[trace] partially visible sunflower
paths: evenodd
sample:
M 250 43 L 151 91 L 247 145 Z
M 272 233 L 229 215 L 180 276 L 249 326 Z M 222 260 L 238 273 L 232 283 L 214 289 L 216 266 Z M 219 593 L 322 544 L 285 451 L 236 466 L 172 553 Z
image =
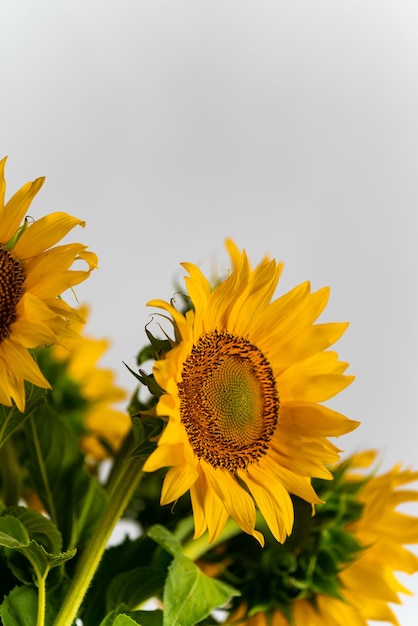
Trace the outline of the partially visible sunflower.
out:
M 57 246 L 55 245 L 77 225 L 84 227 L 85 222 L 62 212 L 52 213 L 31 223 L 26 214 L 32 201 L 44 182 L 44 177 L 24 185 L 5 205 L 4 200 L 6 185 L 4 176 L 5 158 L 0 163 L 0 404 L 12 407 L 13 401 L 21 412 L 25 409 L 24 380 L 41 387 L 49 388 L 49 383 L 41 372 L 29 350 L 40 346 L 55 343 L 64 345 L 75 336 L 72 325 L 74 321 L 80 320 L 80 314 L 60 297 L 62 293 L 85 280 L 97 265 L 97 257 L 82 244 L 74 243 Z M 79 260 L 86 261 L 87 270 L 69 270 L 74 262 Z
M 418 501 L 418 490 L 402 487 L 418 480 L 418 472 L 403 470 L 398 465 L 383 475 L 345 473 L 354 470 L 367 468 L 375 457 L 375 453 L 370 451 L 352 457 L 337 469 L 338 480 L 335 486 L 331 483 L 328 489 L 334 491 L 334 506 L 318 505 L 315 522 L 316 532 L 298 543 L 298 535 L 286 556 L 271 553 L 270 558 L 264 560 L 261 551 L 258 560 L 253 554 L 250 576 L 247 568 L 246 589 L 238 587 L 243 593 L 243 601 L 229 622 L 242 626 L 367 626 L 370 619 L 399 626 L 399 622 L 390 607 L 390 603 L 401 603 L 399 593 L 410 593 L 396 578 L 395 571 L 410 574 L 418 573 L 418 557 L 404 546 L 418 543 L 418 521 L 416 517 L 397 511 L 399 505 Z M 254 587 L 263 585 L 261 578 L 264 578 L 263 599 L 254 600 Z M 229 555 L 228 568 L 234 560 L 225 545 L 224 552 Z M 344 516 L 357 518 L 344 526 Z M 242 569 L 237 561 L 230 572 Z M 228 580 L 228 574 L 225 567 L 222 575 Z M 355 500 L 360 505 L 356 513 Z M 324 575 L 328 568 L 329 581 Z M 282 567 L 286 561 L 291 567 Z M 217 576 L 223 569 L 218 567 Z M 256 585 L 250 585 L 253 578 Z M 278 596 L 285 591 L 283 598 Z M 330 593 L 325 592 L 328 585 Z
M 210 542 L 218 537 L 229 516 L 246 532 L 263 543 L 263 534 L 255 529 L 257 505 L 277 541 L 283 542 L 293 527 L 293 507 L 289 492 L 313 504 L 320 502 L 311 484 L 311 477 L 332 477 L 325 465 L 337 461 L 339 450 L 325 437 L 343 435 L 359 424 L 320 404 L 346 387 L 354 378 L 344 374 L 348 364 L 338 361 L 338 354 L 326 349 L 340 338 L 347 327 L 346 323 L 314 324 L 326 305 L 329 294 L 328 287 L 312 293 L 308 281 L 272 302 L 283 265 L 266 258 L 253 270 L 244 251 L 240 252 L 232 241 L 228 239 L 227 247 L 232 263 L 232 273 L 213 288 L 197 266 L 189 263 L 182 264 L 189 274 L 185 279 L 191 308 L 184 314 L 172 304 L 155 299 L 148 304 L 163 309 L 172 317 L 175 338 L 170 349 L 154 365 L 155 380 L 163 391 L 155 411 L 167 422 L 154 451 L 143 466 L 146 472 L 170 466 L 164 480 L 161 497 L 162 505 L 174 501 L 189 490 L 193 509 L 196 539 L 208 529 Z
M 78 338 L 70 342 L 69 349 L 56 345 L 37 352 L 39 365 L 51 384 L 52 388 L 49 393 L 49 401 L 57 412 L 67 419 L 76 435 L 80 437 L 81 446 L 90 461 L 99 461 L 116 454 L 131 426 L 131 420 L 127 413 L 117 409 L 114 404 L 127 399 L 127 392 L 116 384 L 114 372 L 110 369 L 98 366 L 98 362 L 110 346 L 107 339 L 95 339 L 82 332 L 83 325 L 79 322 L 74 322 L 74 330 L 82 336 L 81 342 Z M 85 306 L 78 311 L 81 318 L 88 319 L 89 310 Z

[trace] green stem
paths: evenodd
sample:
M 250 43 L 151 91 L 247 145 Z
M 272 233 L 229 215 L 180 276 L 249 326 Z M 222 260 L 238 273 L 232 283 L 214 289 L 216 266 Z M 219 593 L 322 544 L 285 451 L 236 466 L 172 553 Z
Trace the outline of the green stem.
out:
M 45 585 L 46 581 L 46 577 L 49 571 L 49 568 L 42 577 L 39 577 L 37 581 L 38 585 L 38 602 L 37 617 L 36 626 L 44 626 L 45 620 L 46 595 L 46 590 Z
M 142 475 L 138 461 L 128 460 L 120 467 L 120 475 L 110 495 L 108 504 L 102 515 L 97 528 L 91 540 L 82 553 L 72 581 L 59 613 L 53 626 L 70 626 L 76 618 L 79 609 L 105 550 L 110 536 L 116 524 L 122 515 L 138 484 Z
M 183 554 L 194 561 L 216 546 L 233 537 L 241 533 L 242 532 L 238 525 L 230 518 L 229 518 L 218 538 L 209 544 L 207 538 L 206 534 L 194 540 L 189 541 L 183 548 Z

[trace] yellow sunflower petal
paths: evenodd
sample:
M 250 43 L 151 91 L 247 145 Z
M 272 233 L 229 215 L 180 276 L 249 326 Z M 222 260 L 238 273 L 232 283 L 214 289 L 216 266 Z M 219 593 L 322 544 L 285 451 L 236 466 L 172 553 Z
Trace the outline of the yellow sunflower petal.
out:
M 169 461 L 171 466 L 172 465 L 176 466 L 184 462 L 184 450 L 182 444 L 167 446 L 159 445 L 156 449 L 147 459 L 143 467 L 144 471 L 151 472 L 164 467 L 167 467 Z
M 12 406 L 12 399 L 15 392 L 9 382 L 9 372 L 6 364 L 1 357 L 1 347 L 0 350 L 0 404 L 7 406 Z M 19 407 L 20 411 L 22 409 Z
M 225 525 L 228 518 L 228 513 L 221 501 L 211 489 L 205 494 L 205 517 L 208 529 L 208 541 L 211 542 L 216 540 L 220 535 Z
M 358 427 L 359 422 L 354 420 L 350 420 L 343 415 L 325 406 L 315 403 L 294 401 L 288 402 L 282 408 L 280 417 L 281 421 L 281 426 L 290 432 L 298 433 L 306 436 L 339 436 L 348 433 Z
M 161 504 L 167 504 L 176 500 L 186 492 L 196 481 L 198 477 L 198 473 L 196 469 L 186 464 L 172 466 L 164 478 L 161 496 Z
M 390 607 L 386 601 L 378 598 L 373 594 L 367 594 L 367 588 L 360 592 L 349 589 L 344 589 L 344 596 L 348 602 L 355 608 L 364 621 L 364 624 L 369 624 L 369 620 L 375 620 L 380 622 L 393 624 L 395 626 L 400 626 L 398 620 Z
M 246 533 L 250 534 L 257 538 L 261 545 L 264 545 L 264 540 L 261 534 L 255 531 L 255 507 L 252 499 L 229 473 L 220 469 L 215 470 L 208 464 L 203 461 L 201 463 L 203 467 L 209 484 L 223 504 L 226 510 L 239 527 L 243 529 Z
M 281 266 L 273 261 L 257 269 L 253 278 L 241 292 L 234 302 L 229 313 L 228 322 L 228 327 L 238 334 L 245 336 L 251 327 L 252 318 L 256 313 L 261 314 L 267 306 L 276 289 L 281 271 Z
M 194 538 L 196 539 L 203 535 L 207 528 L 207 524 L 205 512 L 205 501 L 208 491 L 204 474 L 200 473 L 199 478 L 191 485 L 190 492 L 190 496 L 193 510 L 194 526 Z M 223 506 L 222 507 L 223 512 L 227 515 Z M 226 519 L 224 523 L 225 525 Z
M 19 191 L 17 191 L 4 207 L 3 214 L 1 217 L 0 234 L 0 241 L 7 242 L 15 234 L 27 212 L 32 201 L 44 183 L 45 178 L 39 178 L 34 181 L 26 183 Z M 20 253 L 14 252 L 18 255 Z
M 72 230 L 76 225 L 85 226 L 84 221 L 62 212 L 56 212 L 45 216 L 36 221 L 28 227 L 21 236 L 14 249 L 15 254 L 23 258 L 27 258 L 37 255 L 53 246 Z
M 97 262 L 92 262 L 90 258 L 86 259 L 84 258 L 87 254 L 85 245 L 79 244 L 70 244 L 72 245 L 56 246 L 49 250 L 47 254 L 36 256 L 24 261 L 24 267 L 26 275 L 25 286 L 26 290 L 37 291 L 41 291 L 39 284 L 43 283 L 42 291 L 45 291 L 45 282 L 49 275 L 57 276 L 59 275 L 63 276 L 63 285 L 58 287 L 60 294 L 67 288 L 65 276 L 69 275 L 74 285 L 81 281 L 75 281 L 75 274 L 68 271 L 75 261 L 82 261 L 87 263 L 88 270 L 82 270 L 84 276 L 97 266 Z M 53 294 L 57 292 L 57 288 L 55 286 L 48 291 Z M 46 291 L 46 298 L 50 294 Z
M 287 370 L 280 376 L 280 380 L 282 395 L 281 397 L 287 401 L 322 402 L 331 398 L 346 388 L 354 380 L 354 376 L 343 376 L 339 374 L 311 374 L 303 372 L 303 368 L 297 368 L 301 371 L 294 371 L 297 369 L 293 367 L 291 372 Z
M 321 351 L 325 350 L 339 339 L 348 327 L 347 323 L 330 323 L 326 324 L 317 324 L 305 330 L 301 330 L 297 337 L 294 337 L 289 340 L 275 337 L 274 331 L 269 341 L 269 358 L 274 361 L 278 370 L 283 370 L 295 364 L 300 364 L 307 361 L 312 357 L 323 356 L 329 354 L 330 359 L 336 354 L 332 352 L 326 353 Z M 342 371 L 348 366 L 341 363 L 341 367 L 345 366 Z
M 25 396 L 24 379 L 20 376 L 15 374 L 9 370 L 7 375 L 10 399 L 12 399 L 20 412 L 24 412 L 25 406 Z M 10 405 L 10 402 L 7 404 Z
M 372 560 L 367 558 L 361 558 L 350 567 L 345 570 L 342 575 L 343 582 L 347 589 L 367 589 L 367 596 L 383 599 L 387 602 L 399 603 L 398 592 L 405 592 L 405 588 L 397 581 L 392 571 L 389 567 L 382 567 L 377 570 Z
M 57 316 L 65 319 L 67 325 L 67 320 L 71 320 L 73 322 L 77 322 L 77 325 L 72 326 L 78 335 L 80 331 L 78 324 L 81 323 L 85 324 L 85 319 L 82 314 L 80 314 L 78 310 L 72 307 L 66 302 L 61 298 L 48 298 L 44 300 L 50 310 Z
M 246 472 L 238 470 L 238 475 L 247 486 L 255 500 L 274 537 L 281 543 L 285 542 L 286 537 L 291 534 L 294 518 L 293 509 L 293 505 L 288 492 L 280 482 L 275 477 L 273 473 L 261 468 L 261 462 L 257 468 L 251 468 Z
M 23 378 L 34 384 L 43 388 L 51 388 L 49 383 L 39 369 L 39 368 L 31 354 L 19 344 L 9 339 L 5 339 L 0 345 L 0 358 L 2 357 L 4 361 L 7 361 L 12 372 L 15 373 L 19 372 L 19 375 Z
M 29 327 L 26 319 L 24 320 L 19 320 L 13 324 L 13 340 L 28 349 L 33 349 L 43 345 L 46 345 L 50 343 L 52 338 L 50 325 L 46 325 L 44 322 L 36 320 L 32 320 Z
M 331 621 L 336 626 L 366 626 L 368 625 L 355 608 L 349 604 L 331 597 L 320 595 L 317 599 L 319 612 L 327 621 Z
M 285 467 L 278 467 L 276 463 L 275 472 L 278 478 L 285 487 L 289 493 L 295 495 L 312 504 L 319 504 L 322 502 L 313 488 L 310 480 L 307 476 L 303 476 Z
M 308 601 L 302 600 L 294 603 L 292 613 L 292 626 L 313 626 L 324 626 L 323 616 Z M 333 624 L 333 626 L 338 626 L 337 624 Z

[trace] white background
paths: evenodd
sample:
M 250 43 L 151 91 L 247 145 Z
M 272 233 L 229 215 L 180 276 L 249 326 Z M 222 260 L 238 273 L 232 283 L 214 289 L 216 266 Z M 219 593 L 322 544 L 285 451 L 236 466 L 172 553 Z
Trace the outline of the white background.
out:
M 53 210 L 64 210 L 87 220 L 86 230 L 71 235 L 99 253 L 100 269 L 76 293 L 93 307 L 89 328 L 95 335 L 111 337 L 114 346 L 103 362 L 119 370 L 119 382 L 133 391 L 135 383 L 121 362 L 134 366 L 134 356 L 145 341 L 144 326 L 150 318 L 145 302 L 152 297 L 170 298 L 174 279 L 179 279 L 178 263 L 186 259 L 223 272 L 228 266 L 223 240 L 231 235 L 256 264 L 266 252 L 286 263 L 281 292 L 308 278 L 315 289 L 329 284 L 333 293 L 323 320 L 352 322 L 338 348 L 341 358 L 349 361 L 357 381 L 330 404 L 363 424 L 359 430 L 338 442 L 348 452 L 372 446 L 382 450 L 384 469 L 399 461 L 418 469 L 417 447 L 418 369 L 418 224 L 418 2 L 397 0 L 153 1 L 127 0 L 8 0 L 1 2 L 0 154 L 10 155 L 6 171 L 9 195 L 26 181 L 45 174 L 48 180 L 32 210 L 34 218 Z M 416 625 L 417 599 L 408 599 L 397 612 L 402 626 Z M 418 591 L 417 576 L 407 582 Z

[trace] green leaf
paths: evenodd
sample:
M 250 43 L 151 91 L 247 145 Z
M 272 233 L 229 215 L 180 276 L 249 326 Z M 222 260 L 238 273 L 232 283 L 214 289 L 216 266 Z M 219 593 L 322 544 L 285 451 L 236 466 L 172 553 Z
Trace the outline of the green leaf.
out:
M 161 594 L 163 589 L 166 576 L 166 569 L 155 567 L 145 567 L 133 568 L 114 577 L 109 586 L 106 595 L 106 607 L 107 611 L 117 608 L 122 603 L 129 609 L 133 609 L 147 600 L 152 597 Z
M 85 543 L 94 532 L 95 526 L 103 510 L 107 500 L 106 494 L 95 478 L 88 473 L 76 438 L 73 434 L 62 416 L 57 414 L 47 404 L 24 424 L 29 454 L 28 466 L 29 476 L 49 515 L 62 534 L 64 547 L 68 550 Z
M 29 535 L 24 525 L 17 519 L 9 515 L 0 516 L 0 544 L 1 546 L 13 549 L 28 545 L 30 540 Z
M 210 615 L 213 610 L 223 605 L 233 596 L 238 596 L 239 592 L 227 584 L 209 577 L 202 572 L 199 567 L 185 557 L 181 558 L 175 557 L 169 568 L 169 572 L 164 590 L 163 602 L 164 606 L 164 626 L 192 626 Z
M 55 554 L 49 554 L 42 545 L 33 539 L 31 539 L 27 529 L 19 519 L 10 515 L 3 515 L 0 519 L 0 545 L 7 548 L 14 550 L 25 556 L 33 568 L 36 578 L 42 577 L 52 568 L 60 565 L 74 556 L 75 550 L 70 552 Z M 9 564 L 14 574 L 23 582 L 27 582 L 27 577 L 20 564 L 13 561 L 12 554 L 9 558 Z
M 137 622 L 125 613 L 117 613 L 116 611 L 112 611 L 100 624 L 100 626 L 137 626 L 138 622 Z
M 5 626 L 36 626 L 37 618 L 38 595 L 36 589 L 31 585 L 23 585 L 25 586 L 15 587 L 4 600 L 0 608 L 1 623 Z
M 114 626 L 130 626 L 134 625 L 136 626 L 138 623 L 126 614 L 119 614 L 113 622 Z
M 25 585 L 14 588 L 5 598 L 0 608 L 0 623 L 4 626 L 38 626 L 37 621 L 38 595 L 37 591 L 33 585 Z M 53 626 L 57 609 L 51 606 L 50 598 L 47 593 L 47 598 L 45 616 L 43 626 Z
M 38 577 L 43 577 L 48 573 L 50 569 L 60 565 L 74 556 L 76 551 L 75 549 L 67 552 L 54 555 L 47 553 L 43 546 L 37 543 L 35 540 L 31 540 L 27 546 L 16 547 L 16 549 L 28 559 L 32 565 Z
M 62 538 L 61 534 L 55 525 L 51 520 L 35 510 L 20 506 L 13 506 L 5 510 L 4 514 L 19 520 L 25 528 L 30 538 L 35 540 L 45 548 L 48 553 L 55 554 L 60 553 L 62 548 Z
M 160 610 L 148 611 L 126 611 L 122 609 L 113 611 L 107 615 L 105 619 L 100 624 L 100 626 L 130 626 L 139 624 L 141 626 L 163 626 L 162 613 Z M 121 621 L 128 619 L 131 621 Z
M 209 577 L 202 572 L 198 566 L 187 558 L 182 552 L 181 544 L 168 530 L 161 526 L 155 525 L 147 533 L 153 539 L 174 557 L 170 566 L 164 590 L 163 602 L 164 608 L 163 626 L 192 626 L 210 615 L 213 610 L 225 604 L 229 598 L 240 595 L 238 591 L 229 585 Z
M 17 430 L 37 408 L 45 402 L 46 396 L 46 390 L 37 387 L 28 383 L 25 383 L 26 405 L 25 410 L 23 413 L 18 410 L 16 406 L 10 407 L 6 407 L 0 404 L 0 448 L 13 432 Z

